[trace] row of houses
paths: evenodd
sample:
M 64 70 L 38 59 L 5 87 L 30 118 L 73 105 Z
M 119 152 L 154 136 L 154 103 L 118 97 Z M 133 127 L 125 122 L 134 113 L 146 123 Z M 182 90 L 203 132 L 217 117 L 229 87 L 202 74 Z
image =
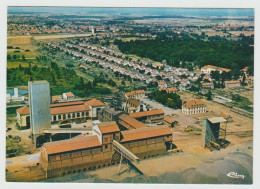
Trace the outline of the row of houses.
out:
M 165 89 L 168 87 L 167 81 L 168 83 L 178 86 L 178 90 L 188 90 L 192 83 L 196 81 L 204 74 L 205 74 L 202 79 L 202 87 L 209 89 L 214 89 L 213 79 L 210 76 L 210 72 L 218 70 L 221 74 L 224 70 L 226 72 L 230 72 L 230 70 L 224 68 L 208 65 L 201 68 L 201 73 L 198 73 L 187 71 L 187 69 L 173 67 L 159 63 L 153 63 L 146 61 L 140 60 L 133 58 L 132 60 L 126 59 L 124 54 L 113 50 L 106 47 L 99 47 L 90 43 L 84 42 L 79 43 L 78 45 L 76 41 L 71 41 L 65 44 L 59 43 L 48 43 L 51 47 L 60 49 L 76 57 L 80 58 L 84 61 L 91 62 L 96 62 L 105 69 L 110 69 L 113 73 L 117 72 L 123 75 L 128 76 L 132 79 L 136 79 L 144 82 L 148 84 L 152 82 L 153 83 L 157 83 L 160 90 Z M 227 81 L 225 84 L 226 87 L 238 87 L 239 84 L 234 85 L 235 81 Z M 248 76 L 246 79 L 246 83 L 251 83 L 251 80 Z M 161 80 L 157 79 L 160 75 Z

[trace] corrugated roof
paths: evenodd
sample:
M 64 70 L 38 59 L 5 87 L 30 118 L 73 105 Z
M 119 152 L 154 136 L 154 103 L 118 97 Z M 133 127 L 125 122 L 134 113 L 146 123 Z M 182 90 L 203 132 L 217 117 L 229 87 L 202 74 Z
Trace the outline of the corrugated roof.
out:
M 123 139 L 120 141 L 123 142 L 138 140 L 145 139 L 155 137 L 163 136 L 167 135 L 171 135 L 172 133 L 171 129 L 167 126 L 158 126 L 154 127 L 149 127 L 136 129 L 124 131 L 121 132 Z
M 92 107 L 103 106 L 104 106 L 106 105 L 102 102 L 96 99 L 93 99 L 86 102 L 86 103 Z
M 164 111 L 161 109 L 154 109 L 154 110 L 139 112 L 134 113 L 130 113 L 129 116 L 135 118 L 148 116 L 159 115 L 164 114 Z
M 95 135 L 91 136 L 80 137 L 66 140 L 46 143 L 42 146 L 44 147 L 48 155 L 53 154 L 71 151 L 83 149 L 96 147 L 101 146 L 101 142 L 100 144 L 98 137 Z
M 110 122 L 99 123 L 97 124 L 102 134 L 115 132 L 119 132 L 120 130 L 116 122 L 114 121 Z
M 136 129 L 139 128 L 143 128 L 147 127 L 146 125 L 129 116 L 130 115 L 123 114 L 118 118 L 130 125 L 134 128 Z
M 212 123 L 217 123 L 226 122 L 227 120 L 222 117 L 215 117 L 211 118 L 208 118 L 208 120 Z

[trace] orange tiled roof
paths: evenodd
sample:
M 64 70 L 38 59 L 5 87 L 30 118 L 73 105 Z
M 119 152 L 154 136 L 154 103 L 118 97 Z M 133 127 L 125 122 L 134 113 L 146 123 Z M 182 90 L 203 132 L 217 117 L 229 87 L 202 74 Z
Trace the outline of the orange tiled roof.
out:
M 116 122 L 114 121 L 110 122 L 99 123 L 97 124 L 102 134 L 107 133 L 115 132 L 119 132 L 120 130 Z
M 130 115 L 123 114 L 118 118 L 121 120 L 125 122 L 130 125 L 136 129 L 139 128 L 143 128 L 147 127 L 146 125 L 129 116 Z
M 123 131 L 121 132 L 122 136 L 123 139 L 119 142 L 126 142 L 131 141 L 144 139 L 156 137 L 168 135 L 172 135 L 172 133 L 171 129 L 167 126 L 154 126 L 156 127 L 152 127 L 140 128 L 131 130 Z
M 75 102 L 70 102 L 62 103 L 52 104 L 50 105 L 51 109 L 53 107 L 60 107 L 69 106 L 78 105 L 82 105 L 85 103 L 82 101 L 77 101 Z
M 145 94 L 145 91 L 143 90 L 137 90 L 133 91 L 125 93 L 128 97 L 136 94 Z
M 28 106 L 24 106 L 16 110 L 20 115 L 29 115 L 30 114 L 29 111 L 29 107 Z
M 204 101 L 200 100 L 193 100 L 186 102 L 183 106 L 183 107 L 190 108 L 202 107 L 206 106 L 206 103 Z
M 86 102 L 86 103 L 92 107 L 103 106 L 104 106 L 106 105 L 102 102 L 96 99 L 93 99 Z
M 141 112 L 131 113 L 130 112 L 129 116 L 135 118 L 148 116 L 159 115 L 164 114 L 164 111 L 161 109 L 155 109 L 153 110 Z
M 75 95 L 73 93 L 69 92 L 70 93 L 66 93 L 64 94 L 68 97 L 73 97 Z
M 213 83 L 202 83 L 202 86 L 208 86 L 215 85 Z
M 132 98 L 129 98 L 126 100 L 130 103 L 135 105 L 136 106 L 140 105 L 142 103 L 140 101 Z
M 50 107 L 51 107 L 50 110 L 52 115 L 68 113 L 79 112 L 86 111 L 90 111 L 90 109 L 88 105 L 83 103 L 82 101 L 80 101 L 76 102 L 63 103 L 55 104 L 51 104 Z M 28 106 L 24 106 L 18 109 L 17 108 L 17 112 L 21 115 L 29 115 L 29 108 Z
M 235 84 L 240 83 L 240 81 L 225 81 L 225 84 Z
M 90 111 L 90 109 L 88 105 L 87 104 L 83 104 L 83 105 L 66 106 L 58 107 L 52 107 L 50 110 L 52 115 L 58 114 L 71 113 L 75 112 Z
M 48 155 L 53 154 L 71 151 L 77 150 L 90 148 L 97 147 L 101 145 L 99 140 L 97 136 L 95 135 L 91 136 L 80 137 L 66 140 L 46 143 L 42 146 L 44 147 Z
M 173 88 L 167 88 L 166 91 L 169 92 L 176 92 L 177 90 L 177 88 L 175 87 L 171 87 Z
M 228 72 L 232 71 L 229 69 L 219 67 L 210 65 L 205 65 L 207 66 L 204 66 L 200 69 L 206 69 L 210 68 L 223 71 Z
M 171 124 L 177 121 L 172 118 L 173 117 L 166 116 L 164 119 L 164 121 Z

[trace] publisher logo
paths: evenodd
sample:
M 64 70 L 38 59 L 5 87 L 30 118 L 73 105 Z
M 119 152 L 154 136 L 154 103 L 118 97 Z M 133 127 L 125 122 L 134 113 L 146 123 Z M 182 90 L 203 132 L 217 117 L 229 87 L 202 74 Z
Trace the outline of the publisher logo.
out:
M 227 174 L 228 177 L 233 178 L 239 179 L 243 179 L 246 177 L 243 175 L 241 175 L 235 172 L 231 172 Z

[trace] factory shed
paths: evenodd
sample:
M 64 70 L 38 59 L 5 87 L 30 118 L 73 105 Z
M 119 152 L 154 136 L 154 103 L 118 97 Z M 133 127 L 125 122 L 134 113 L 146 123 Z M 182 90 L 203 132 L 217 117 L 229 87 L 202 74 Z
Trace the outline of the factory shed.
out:
M 135 129 L 148 127 L 146 125 L 140 122 L 126 114 L 122 114 L 119 118 L 118 123 L 126 129 L 130 130 L 131 129 Z
M 154 109 L 154 110 L 139 112 L 134 113 L 130 113 L 129 116 L 138 120 L 141 121 L 152 123 L 154 123 L 158 122 L 163 121 L 164 117 L 164 111 L 161 109 Z
M 118 126 L 115 121 L 111 121 L 113 122 L 106 122 L 97 124 L 102 134 L 117 132 L 120 132 L 120 130 Z
M 166 126 L 161 126 L 163 127 L 149 127 L 136 129 L 132 130 L 124 131 L 121 132 L 122 136 L 122 138 L 121 142 L 125 142 L 139 140 L 151 138 L 163 136 L 171 136 L 172 134 L 172 132 L 170 128 Z
M 94 135 L 92 136 L 80 137 L 71 139 L 53 142 L 47 143 L 45 143 L 43 147 L 48 155 L 55 154 L 72 151 L 90 148 L 101 146 L 101 144 L 98 139 L 96 135 Z

